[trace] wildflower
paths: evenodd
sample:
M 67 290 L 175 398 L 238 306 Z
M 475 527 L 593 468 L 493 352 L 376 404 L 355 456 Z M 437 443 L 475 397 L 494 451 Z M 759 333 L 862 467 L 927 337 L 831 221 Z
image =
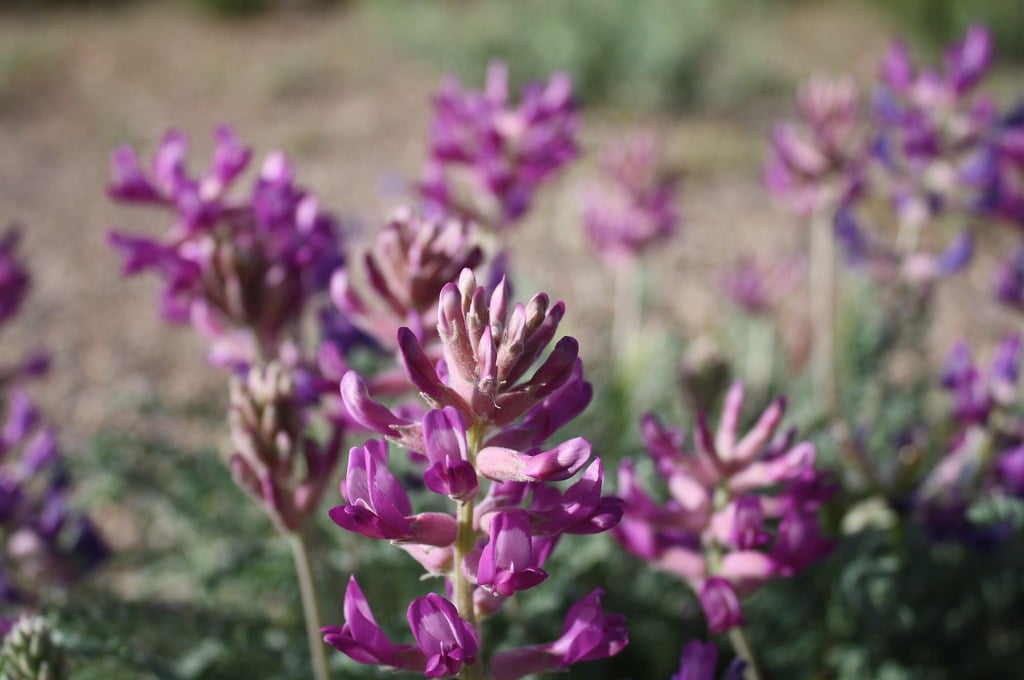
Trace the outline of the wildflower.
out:
M 863 150 L 863 133 L 859 118 L 859 93 L 851 80 L 816 77 L 802 84 L 797 97 L 798 123 L 780 123 L 774 129 L 764 173 L 765 183 L 769 190 L 784 201 L 798 214 L 808 216 L 823 207 L 822 203 L 849 198 L 859 189 Z
M 342 401 L 355 421 L 414 453 L 424 463 L 423 486 L 455 503 L 454 513 L 415 513 L 397 478 L 388 470 L 386 444 L 374 440 L 352 450 L 342 493 L 348 504 L 332 509 L 331 516 L 338 525 L 368 537 L 395 541 L 432 574 L 444 574 L 451 602 L 435 594 L 416 600 L 409 610 L 409 622 L 426 661 L 424 673 L 430 678 L 454 674 L 465 668 L 488 665 L 477 656 L 477 619 L 497 614 L 509 597 L 539 585 L 548 577 L 542 566 L 565 534 L 594 534 L 613 528 L 623 514 L 620 499 L 602 495 L 603 468 L 588 442 L 577 437 L 546 449 L 543 442 L 586 407 L 593 389 L 584 381 L 577 340 L 567 337 L 554 341 L 565 307 L 542 294 L 510 308 L 510 285 L 503 279 L 489 294 L 466 268 L 455 282 L 441 288 L 437 308 L 442 360 L 432 360 L 416 332 L 404 327 L 397 334 L 400 362 L 410 383 L 416 386 L 430 408 L 421 417 L 408 417 L 409 407 L 390 408 L 372 398 L 363 379 L 351 371 L 340 382 Z M 621 617 L 605 617 L 594 592 L 571 609 L 562 638 L 554 643 L 494 654 L 489 663 L 495 678 L 512 678 L 615 654 L 626 644 Z M 357 661 L 376 663 L 382 657 L 363 654 L 358 646 L 331 643 Z M 577 478 L 563 490 L 552 483 Z
M 293 166 L 279 151 L 268 155 L 247 199 L 232 198 L 228 193 L 252 157 L 229 128 L 221 126 L 215 135 L 217 145 L 212 166 L 202 177 L 191 176 L 184 165 L 188 142 L 182 132 L 167 132 L 155 156 L 151 176 L 142 171 L 133 149 L 120 147 L 113 156 L 113 180 L 108 193 L 117 201 L 147 205 L 171 211 L 176 221 L 162 238 L 139 237 L 119 231 L 110 232 L 110 243 L 123 257 L 126 276 L 152 269 L 163 279 L 162 310 L 166 320 L 177 323 L 189 321 L 212 342 L 211 361 L 241 369 L 262 358 L 279 357 L 282 345 L 292 337 L 307 300 L 326 287 L 328 274 L 341 262 L 336 220 L 321 210 L 316 199 L 295 185 Z
M 804 266 L 801 260 L 793 258 L 765 264 L 750 256 L 742 256 L 727 270 L 720 276 L 719 287 L 732 302 L 748 314 L 764 314 L 776 306 L 798 285 L 804 273 Z
M 684 646 L 680 660 L 680 667 L 678 672 L 672 676 L 671 680 L 715 680 L 719 655 L 717 648 L 713 643 L 703 643 L 698 640 L 692 640 Z M 742 680 L 746 663 L 741 659 L 737 658 L 731 662 L 725 673 L 721 676 L 721 680 Z
M 643 252 L 672 235 L 676 230 L 680 221 L 679 210 L 674 197 L 679 178 L 659 168 L 659 145 L 652 135 L 627 136 L 621 143 L 607 149 L 600 160 L 604 180 L 601 186 L 592 188 L 584 195 L 584 225 L 591 244 L 604 259 L 614 265 L 634 260 Z
M 555 74 L 548 82 L 529 84 L 524 88 L 518 106 L 509 101 L 507 66 L 495 61 L 488 69 L 484 91 L 463 90 L 455 79 L 447 79 L 434 101 L 434 118 L 430 131 L 430 159 L 420 186 L 421 194 L 430 206 L 444 214 L 461 216 L 497 231 L 506 230 L 529 209 L 534 194 L 542 183 L 577 155 L 576 133 L 577 117 L 572 100 L 572 83 L 566 74 Z
M 366 280 L 361 289 L 374 295 L 377 304 L 372 304 L 364 293 L 351 282 L 352 272 L 349 268 L 337 268 L 331 279 L 331 296 L 336 306 L 382 344 L 392 345 L 398 328 L 404 326 L 411 328 L 422 343 L 436 338 L 436 306 L 440 289 L 465 269 L 475 269 L 483 260 L 483 252 L 476 237 L 474 226 L 457 218 L 435 219 L 424 218 L 404 207 L 378 233 L 374 243 L 361 259 Z
M 739 425 L 743 402 L 743 386 L 736 382 L 727 394 L 717 430 L 712 432 L 702 414 L 698 416 L 691 450 L 682 431 L 664 427 L 656 418 L 647 415 L 640 424 L 645 446 L 659 474 L 667 483 L 670 498 L 664 503 L 655 502 L 642 488 L 631 460 L 623 461 L 619 471 L 619 491 L 624 503 L 623 520 L 612 532 L 626 550 L 685 580 L 698 595 L 712 632 L 719 633 L 744 624 L 740 599 L 773 578 L 792 576 L 826 555 L 832 545 L 820 536 L 815 512 L 833 491 L 815 468 L 815 449 L 809 442 L 794 443 L 789 435 L 775 436 L 785 411 L 785 400 L 774 400 L 745 435 L 740 436 Z

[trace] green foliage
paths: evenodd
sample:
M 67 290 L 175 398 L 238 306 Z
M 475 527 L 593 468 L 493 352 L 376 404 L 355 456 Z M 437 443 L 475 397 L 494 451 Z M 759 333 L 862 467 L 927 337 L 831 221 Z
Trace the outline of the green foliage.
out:
M 970 25 L 978 23 L 987 25 L 994 32 L 999 60 L 1024 60 L 1024 42 L 1020 39 L 1024 28 L 1024 3 L 1016 0 L 874 0 L 875 4 L 894 15 L 901 25 L 937 50 L 950 42 L 959 38 Z
M 391 0 L 377 3 L 383 23 L 406 44 L 432 58 L 470 83 L 481 82 L 486 64 L 493 59 L 507 60 L 515 84 L 546 77 L 552 71 L 565 70 L 573 77 L 575 89 L 582 103 L 628 104 L 631 109 L 654 108 L 681 109 L 697 102 L 708 86 L 707 69 L 724 52 L 723 34 L 733 2 L 718 0 L 638 0 L 629 3 L 616 0 L 528 0 L 512 3 L 500 0 L 421 2 L 413 3 Z

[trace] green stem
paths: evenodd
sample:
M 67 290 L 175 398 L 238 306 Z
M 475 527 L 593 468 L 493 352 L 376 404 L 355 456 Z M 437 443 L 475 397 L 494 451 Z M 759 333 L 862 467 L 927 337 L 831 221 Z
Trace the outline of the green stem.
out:
M 476 542 L 476 531 L 474 525 L 475 499 L 458 502 L 457 519 L 457 533 L 455 542 L 451 578 L 455 605 L 461 618 L 465 620 L 479 637 L 473 598 L 473 585 L 463 572 L 462 565 L 466 556 L 473 548 Z M 475 459 L 482 442 L 482 429 L 478 423 L 468 433 L 469 462 L 475 467 Z M 482 680 L 483 676 L 481 664 L 477 661 L 464 666 L 459 676 L 463 680 Z
M 325 645 L 320 638 L 320 616 L 311 567 L 308 554 L 308 548 L 301 531 L 295 531 L 287 535 L 294 559 L 297 579 L 299 584 L 311 662 L 313 667 L 313 676 L 315 680 L 329 680 L 325 650 Z
M 813 328 L 812 374 L 815 391 L 826 413 L 832 414 L 836 408 L 835 323 L 836 272 L 835 240 L 831 228 L 831 210 L 834 206 L 830 199 L 823 198 L 813 217 L 811 227 L 811 261 L 810 265 L 811 313 Z
M 745 660 L 747 664 L 745 669 L 744 676 L 745 680 L 761 680 L 760 672 L 753 652 L 748 640 L 742 627 L 735 627 L 730 629 L 728 634 L 731 643 L 738 656 Z

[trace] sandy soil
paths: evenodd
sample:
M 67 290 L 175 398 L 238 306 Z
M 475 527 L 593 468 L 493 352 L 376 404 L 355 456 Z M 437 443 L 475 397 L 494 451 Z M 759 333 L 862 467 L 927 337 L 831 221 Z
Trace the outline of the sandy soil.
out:
M 44 346 L 56 356 L 55 371 L 39 392 L 71 445 L 103 426 L 140 427 L 139 405 L 220 399 L 224 376 L 204 368 L 202 341 L 188 329 L 170 329 L 156 318 L 154 280 L 120 280 L 117 259 L 104 242 L 108 227 L 158 226 L 150 215 L 111 204 L 104 196 L 109 151 L 127 140 L 150 152 L 166 127 L 177 126 L 192 134 L 200 163 L 209 149 L 208 130 L 227 120 L 260 151 L 281 147 L 294 156 L 302 182 L 312 187 L 329 208 L 372 224 L 388 211 L 398 178 L 415 176 L 422 160 L 429 97 L 441 74 L 395 47 L 363 10 L 339 10 L 321 14 L 286 13 L 235 24 L 204 20 L 178 7 L 144 6 L 108 13 L 0 17 L 0 221 L 19 221 L 26 229 L 26 253 L 36 275 L 36 287 L 21 318 L 6 333 L 0 356 L 11 357 L 25 347 Z M 589 148 L 633 125 L 654 126 L 665 133 L 670 157 L 688 166 L 685 206 L 688 224 L 684 236 L 651 260 L 649 286 L 668 292 L 651 312 L 667 322 L 697 328 L 718 316 L 722 305 L 710 281 L 714 268 L 741 250 L 774 250 L 801 239 L 800 232 L 758 186 L 764 135 L 772 119 L 752 103 L 758 114 L 637 121 L 624 112 L 588 114 L 584 140 Z M 589 172 L 585 163 L 549 189 L 515 247 L 528 281 L 572 302 L 571 323 L 580 329 L 604 326 L 611 297 L 610 279 L 581 244 L 575 184 Z M 766 56 L 791 73 L 847 69 L 868 74 L 886 37 L 874 19 L 841 9 L 817 10 L 814 5 L 783 19 Z M 952 306 L 967 304 L 970 295 L 957 293 Z M 769 104 L 767 111 L 782 114 L 785 108 Z

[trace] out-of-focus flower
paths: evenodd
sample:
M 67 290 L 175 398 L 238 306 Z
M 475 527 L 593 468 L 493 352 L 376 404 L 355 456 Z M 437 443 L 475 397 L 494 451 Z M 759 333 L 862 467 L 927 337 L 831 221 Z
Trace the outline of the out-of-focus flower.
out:
M 287 531 L 297 531 L 305 517 L 316 510 L 329 483 L 331 474 L 340 457 L 343 429 L 339 423 L 332 423 L 327 441 L 322 444 L 307 434 L 309 415 L 296 400 L 294 379 L 290 371 L 278 362 L 272 362 L 265 367 L 251 367 L 245 379 L 233 377 L 231 388 L 231 408 L 229 420 L 234 450 L 229 459 L 230 468 L 237 483 L 259 503 L 278 526 Z
M 936 253 L 918 249 L 906 250 L 881 242 L 862 228 L 852 204 L 840 206 L 835 218 L 834 234 L 849 265 L 863 270 L 877 281 L 885 283 L 903 283 L 919 291 L 928 291 L 940 280 L 959 273 L 968 265 L 974 250 L 974 236 L 968 228 L 956 234 L 943 251 Z
M 601 158 L 602 184 L 585 191 L 583 217 L 586 234 L 595 250 L 609 263 L 617 266 L 634 260 L 651 247 L 671 236 L 676 230 L 681 219 L 675 197 L 679 177 L 667 172 L 661 167 L 660 146 L 652 134 L 635 134 L 625 138 L 605 151 Z
M 23 616 L 14 622 L 3 638 L 3 643 L 0 647 L 0 672 L 4 677 L 13 680 L 31 679 L 50 680 L 63 680 L 68 677 L 68 668 L 64 649 L 54 638 L 51 624 L 45 618 L 38 616 Z
M 167 132 L 155 156 L 151 174 L 144 173 L 131 147 L 121 147 L 113 155 L 113 180 L 108 193 L 117 201 L 149 205 L 170 211 L 176 220 L 164 236 L 155 239 L 113 230 L 110 235 L 110 244 L 122 254 L 126 276 L 151 269 L 163 279 L 162 312 L 172 322 L 190 321 L 212 343 L 211 361 L 239 369 L 279 355 L 281 345 L 293 337 L 307 301 L 317 292 L 326 289 L 330 272 L 342 261 L 335 220 L 321 210 L 316 199 L 295 185 L 293 167 L 281 152 L 268 154 L 248 197 L 234 199 L 228 194 L 252 156 L 227 126 L 215 132 L 216 148 L 211 168 L 201 176 L 190 175 L 185 166 L 187 142 L 182 132 Z
M 906 44 L 894 43 L 882 64 L 881 81 L 875 96 L 876 137 L 873 143 L 873 156 L 884 173 L 886 188 L 900 222 L 915 227 L 944 212 L 969 212 L 969 206 L 962 179 L 996 117 L 995 103 L 975 90 L 989 69 L 992 59 L 992 39 L 987 29 L 976 25 L 968 30 L 963 40 L 948 48 L 944 70 L 914 68 Z
M 436 309 L 439 292 L 444 285 L 456 279 L 463 269 L 475 269 L 483 260 L 483 252 L 476 237 L 475 227 L 457 218 L 426 219 L 407 209 L 401 209 L 378 233 L 374 243 L 364 255 L 362 261 L 365 284 L 356 288 L 352 283 L 353 269 L 339 268 L 331 279 L 331 296 L 337 307 L 384 346 L 394 346 L 397 328 L 408 326 L 424 344 L 436 337 Z M 376 300 L 372 305 L 363 291 L 373 293 Z
M 672 676 L 670 680 L 715 680 L 719 655 L 718 650 L 714 643 L 703 643 L 698 640 L 692 640 L 684 646 L 681 656 L 679 671 Z M 741 659 L 737 658 L 731 662 L 720 680 L 742 680 L 746 663 Z
M 720 276 L 720 288 L 730 300 L 748 314 L 766 314 L 774 308 L 798 285 L 804 274 L 805 267 L 803 261 L 794 257 L 765 264 L 760 262 L 752 256 L 746 255 L 741 257 Z
M 802 85 L 797 96 L 797 123 L 779 123 L 774 129 L 764 174 L 766 186 L 798 214 L 807 216 L 824 207 L 823 202 L 843 200 L 855 193 L 859 186 L 864 150 L 864 133 L 860 119 L 859 93 L 851 80 L 815 77 Z
M 464 90 L 454 78 L 447 79 L 434 100 L 434 118 L 430 131 L 430 159 L 420 186 L 421 195 L 431 207 L 445 214 L 462 216 L 494 230 L 506 230 L 529 209 L 534 194 L 543 182 L 577 156 L 578 150 L 576 140 L 577 116 L 572 99 L 572 82 L 566 74 L 555 74 L 545 83 L 531 83 L 524 88 L 518 104 L 514 106 L 509 97 L 507 68 L 502 62 L 490 64 L 484 91 Z
M 984 372 L 976 365 L 971 355 L 970 347 L 964 342 L 957 343 L 947 358 L 941 381 L 942 386 L 952 393 L 954 401 L 954 416 L 964 424 L 985 424 L 994 408 L 1012 403 L 1017 400 L 1021 347 L 1021 337 L 1017 334 L 1012 334 L 1004 339 L 995 353 L 988 371 Z
M 794 443 L 792 432 L 776 436 L 785 408 L 784 400 L 776 400 L 761 415 L 747 434 L 741 436 L 738 430 L 743 403 L 743 386 L 736 382 L 726 397 L 718 429 L 713 434 L 702 415 L 698 417 L 693 450 L 687 447 L 683 431 L 664 427 L 652 416 L 645 417 L 641 427 L 646 449 L 658 472 L 668 484 L 670 500 L 659 505 L 643 490 L 631 460 L 623 461 L 619 475 L 619 492 L 626 505 L 622 521 L 612 532 L 626 550 L 686 580 L 698 595 L 712 632 L 719 633 L 744 623 L 739 599 L 772 578 L 791 576 L 827 554 L 831 544 L 820 535 L 815 512 L 831 495 L 833 488 L 815 468 L 815 448 L 808 442 Z

